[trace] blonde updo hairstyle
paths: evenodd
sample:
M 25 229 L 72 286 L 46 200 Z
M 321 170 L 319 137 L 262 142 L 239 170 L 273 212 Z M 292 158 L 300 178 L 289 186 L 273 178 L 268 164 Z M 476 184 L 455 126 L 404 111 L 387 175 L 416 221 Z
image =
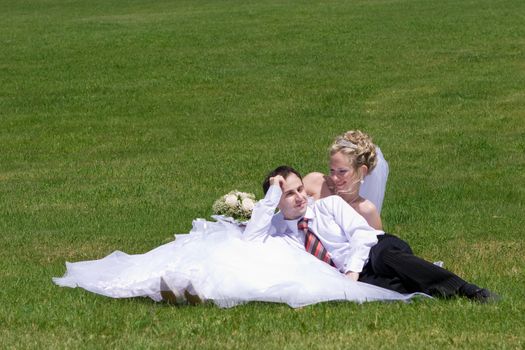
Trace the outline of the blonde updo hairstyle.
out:
M 356 171 L 361 165 L 366 165 L 369 173 L 375 168 L 377 161 L 376 146 L 374 145 L 370 136 L 358 130 L 354 131 L 352 130 L 344 133 L 343 135 L 337 136 L 329 150 L 330 156 L 340 152 L 346 156 Z

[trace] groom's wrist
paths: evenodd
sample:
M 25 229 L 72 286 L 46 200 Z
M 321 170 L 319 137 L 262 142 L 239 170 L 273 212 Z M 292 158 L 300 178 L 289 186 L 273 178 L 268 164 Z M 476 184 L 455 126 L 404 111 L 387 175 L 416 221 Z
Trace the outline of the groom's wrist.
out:
M 359 277 L 359 273 L 357 272 L 349 271 L 345 273 L 345 276 L 355 281 L 358 281 Z

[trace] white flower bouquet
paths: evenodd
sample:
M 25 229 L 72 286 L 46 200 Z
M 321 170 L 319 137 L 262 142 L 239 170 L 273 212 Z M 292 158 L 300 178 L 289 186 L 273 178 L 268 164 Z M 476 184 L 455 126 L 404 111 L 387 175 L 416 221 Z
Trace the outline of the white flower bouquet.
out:
M 255 199 L 255 195 L 251 193 L 242 192 L 234 190 L 216 200 L 212 207 L 213 213 L 216 215 L 221 215 L 226 217 L 230 217 L 237 221 L 241 222 L 249 220 L 253 209 L 257 201 Z

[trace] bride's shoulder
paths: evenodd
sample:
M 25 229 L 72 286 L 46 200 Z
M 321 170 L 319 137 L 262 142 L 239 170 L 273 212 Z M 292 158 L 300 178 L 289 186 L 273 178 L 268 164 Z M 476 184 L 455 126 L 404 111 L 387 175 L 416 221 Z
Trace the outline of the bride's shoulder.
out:
M 312 173 L 308 173 L 303 179 L 304 182 L 313 182 L 315 183 L 324 181 L 325 174 L 318 172 L 310 172 Z
M 313 172 L 308 174 L 303 178 L 303 183 L 305 187 L 305 189 L 308 195 L 313 197 L 317 199 L 319 198 L 321 191 L 322 188 L 325 181 L 324 176 L 325 175 L 319 172 Z
M 303 181 L 307 194 L 317 200 L 317 199 L 324 198 L 331 195 L 335 194 L 335 186 L 330 178 L 326 175 L 322 173 L 318 172 L 313 172 L 306 175 L 303 179 Z

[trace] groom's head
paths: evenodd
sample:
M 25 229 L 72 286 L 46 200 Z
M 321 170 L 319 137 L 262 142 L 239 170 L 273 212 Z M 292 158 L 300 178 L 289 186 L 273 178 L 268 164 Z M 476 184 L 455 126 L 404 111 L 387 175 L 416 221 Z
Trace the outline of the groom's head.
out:
M 271 179 L 281 176 L 283 180 L 280 181 L 282 192 L 281 198 L 278 207 L 286 219 L 296 219 L 305 215 L 307 207 L 307 197 L 300 173 L 291 167 L 287 166 L 280 166 L 268 174 L 263 184 L 263 190 L 265 195 L 270 186 Z

